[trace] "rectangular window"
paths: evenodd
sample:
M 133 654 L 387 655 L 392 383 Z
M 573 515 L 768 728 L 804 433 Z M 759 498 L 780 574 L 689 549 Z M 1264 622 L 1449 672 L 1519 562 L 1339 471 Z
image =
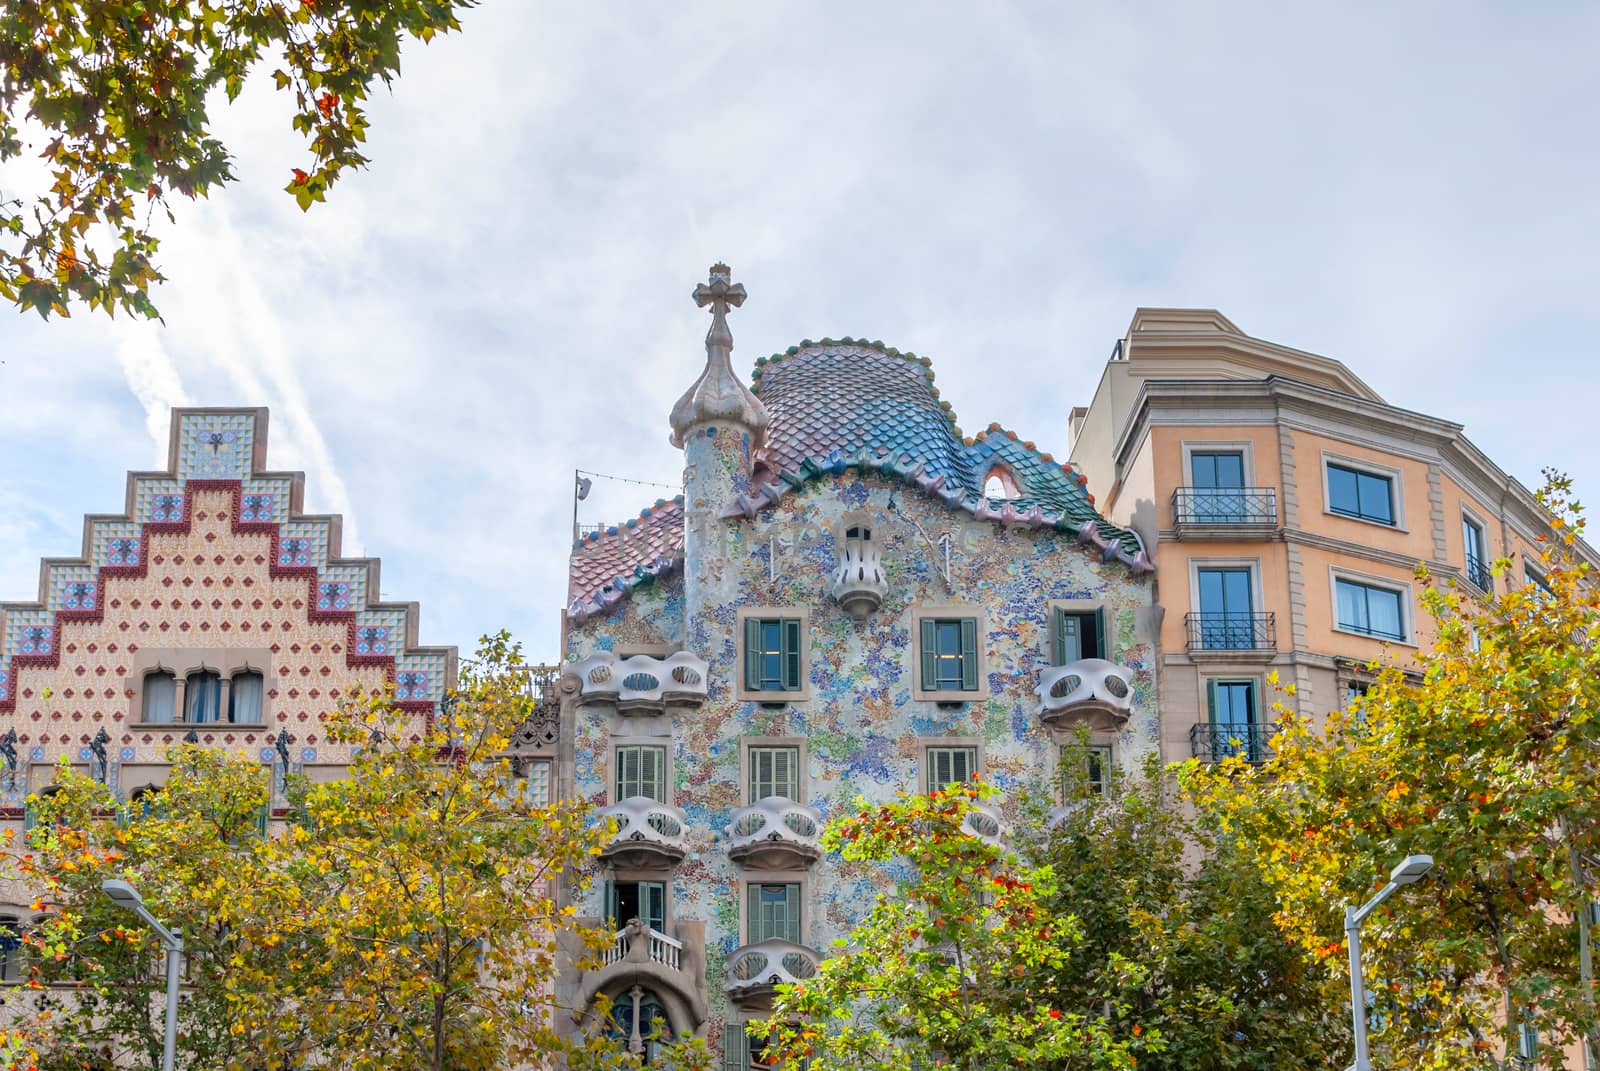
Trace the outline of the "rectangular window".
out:
M 1326 468 L 1329 508 L 1334 513 L 1389 526 L 1395 526 L 1392 480 L 1389 476 L 1375 474 L 1329 462 Z
M 977 748 L 973 746 L 930 746 L 926 750 L 929 791 L 942 789 L 952 783 L 965 782 L 975 779 L 978 771 Z
M 1490 591 L 1491 579 L 1485 544 L 1485 539 L 1482 527 L 1470 519 L 1463 516 L 1463 536 L 1466 575 L 1469 581 L 1482 590 Z
M 221 682 L 220 674 L 206 671 L 189 674 L 186 685 L 186 720 L 192 723 L 217 723 L 220 719 L 220 704 Z
M 937 619 L 925 618 L 920 621 L 920 647 L 922 688 L 926 691 L 976 691 L 978 687 L 977 642 L 977 622 L 975 618 Z
M 607 911 L 611 926 L 615 929 L 622 929 L 631 918 L 639 918 L 657 932 L 665 933 L 665 884 L 661 882 L 620 881 L 607 883 Z
M 664 746 L 642 745 L 618 747 L 615 752 L 616 774 L 615 778 L 617 802 L 636 796 L 642 796 L 665 804 L 665 778 L 666 750 Z
M 748 943 L 753 944 L 768 940 L 781 940 L 799 944 L 801 931 L 800 893 L 801 887 L 798 883 L 750 883 L 747 888 L 748 904 Z
M 1524 563 L 1524 570 L 1525 582 L 1535 586 L 1537 595 L 1544 598 L 1554 598 L 1554 592 L 1545 576 L 1534 568 Z
M 1207 682 L 1210 720 L 1213 726 L 1222 729 L 1254 726 L 1256 722 L 1256 682 L 1252 680 L 1212 680 Z
M 1061 748 L 1059 766 L 1062 793 L 1065 800 L 1074 794 L 1081 783 L 1091 795 L 1104 795 L 1109 787 L 1112 759 L 1112 748 L 1108 745 L 1066 745 Z
M 1247 567 L 1211 568 L 1197 569 L 1197 583 L 1199 599 L 1198 646 L 1207 649 L 1253 649 L 1265 645 L 1265 635 L 1257 636 L 1257 621 L 1254 613 L 1251 570 Z
M 1338 627 L 1345 630 L 1383 639 L 1405 640 L 1402 592 L 1391 589 L 1339 578 L 1335 580 Z
M 1227 452 L 1195 452 L 1191 454 L 1191 467 L 1192 485 L 1198 489 L 1241 489 L 1245 486 L 1243 456 L 1242 452 L 1231 451 Z
M 1054 614 L 1052 663 L 1058 666 L 1089 658 L 1105 658 L 1104 610 L 1072 611 L 1057 609 Z
M 794 801 L 799 801 L 799 748 L 795 746 L 759 746 L 748 748 L 748 800 L 752 804 L 762 799 L 775 796 Z
M 779 692 L 800 691 L 802 687 L 801 642 L 801 618 L 746 618 L 744 624 L 744 669 L 746 690 Z

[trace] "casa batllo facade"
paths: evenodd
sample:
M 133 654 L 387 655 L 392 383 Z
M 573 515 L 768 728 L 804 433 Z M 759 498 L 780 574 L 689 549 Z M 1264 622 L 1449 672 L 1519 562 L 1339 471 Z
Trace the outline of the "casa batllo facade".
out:
M 879 800 L 980 775 L 1001 790 L 995 807 L 969 820 L 973 836 L 1001 837 L 1024 789 L 1053 790 L 1063 762 L 1082 763 L 1092 776 L 1158 752 L 1152 565 L 1136 535 L 1101 518 L 1078 473 L 999 426 L 965 438 L 935 387 L 928 359 L 862 340 L 808 342 L 757 362 L 752 391 L 732 372 L 727 312 L 745 297 L 720 264 L 694 297 L 712 313 L 705 369 L 671 413 L 672 441 L 685 452 L 684 495 L 580 541 L 572 551 L 562 687 L 561 790 L 601 807 L 618 825 L 577 913 L 617 933 L 597 970 L 568 970 L 559 987 L 578 1009 L 605 993 L 614 1003 L 612 1028 L 648 1055 L 651 1025 L 704 1035 L 734 1069 L 757 1058 L 741 1027 L 769 1007 L 775 984 L 809 977 L 828 948 L 906 875 L 823 855 L 820 828 L 859 797 Z
M 266 470 L 266 409 L 186 409 L 174 411 L 166 471 L 130 473 L 123 512 L 86 517 L 80 557 L 44 560 L 38 601 L 0 604 L 0 809 L 12 829 L 24 823 L 27 795 L 48 791 L 62 763 L 110 784 L 124 800 L 165 783 L 168 747 L 182 739 L 259 758 L 266 775 L 289 770 L 319 781 L 339 777 L 351 757 L 347 747 L 324 739 L 322 720 L 346 690 L 393 687 L 399 706 L 424 724 L 455 680 L 455 648 L 419 646 L 417 604 L 380 602 L 378 561 L 341 557 L 339 517 L 302 513 L 303 475 Z M 25 927 L 26 890 L 0 888 L 0 929 Z

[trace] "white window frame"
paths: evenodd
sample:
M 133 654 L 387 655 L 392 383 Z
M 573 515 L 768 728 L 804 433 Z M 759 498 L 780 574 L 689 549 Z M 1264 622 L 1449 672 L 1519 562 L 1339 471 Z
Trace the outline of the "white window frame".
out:
M 939 737 L 918 737 L 917 742 L 919 750 L 917 757 L 919 786 L 921 793 L 925 794 L 937 789 L 944 789 L 944 785 L 930 784 L 931 766 L 928 756 L 930 748 L 969 748 L 975 751 L 974 778 L 987 780 L 986 752 L 982 738 L 969 736 L 944 736 Z
M 643 746 L 658 747 L 664 751 L 663 772 L 663 803 L 673 805 L 675 768 L 673 740 L 669 737 L 654 737 L 630 736 L 614 738 L 608 741 L 606 782 L 606 792 L 609 803 L 613 805 L 623 802 L 617 796 L 618 753 L 621 748 Z
M 1409 533 L 1406 515 L 1404 477 L 1401 469 L 1368 460 L 1322 450 L 1320 471 L 1324 512 L 1329 517 L 1368 525 L 1381 529 Z M 1328 471 L 1329 464 L 1335 465 L 1389 480 L 1394 521 L 1392 525 L 1334 511 L 1331 507 L 1331 486 Z
M 788 747 L 797 750 L 797 803 L 806 803 L 808 798 L 808 756 L 805 737 L 793 736 L 747 736 L 740 739 L 740 791 L 744 806 L 749 806 L 759 802 L 750 796 L 750 751 L 755 748 Z
M 1243 475 L 1246 488 L 1259 487 L 1254 460 L 1253 442 L 1246 440 L 1213 441 L 1185 440 L 1181 442 L 1182 460 L 1182 487 L 1193 488 L 1192 457 L 1194 453 L 1220 453 L 1237 452 L 1242 454 Z
M 1489 536 L 1490 528 L 1486 521 L 1463 501 L 1460 508 L 1461 519 L 1463 525 L 1461 536 L 1463 547 L 1462 568 L 1463 576 L 1476 587 L 1470 576 L 1467 559 L 1468 549 L 1466 542 L 1465 525 L 1470 524 L 1477 529 L 1481 537 L 1483 553 L 1481 564 L 1487 573 L 1490 569 L 1495 559 L 1490 548 Z M 1487 578 L 1489 582 L 1483 590 L 1489 593 L 1493 593 L 1494 579 L 1491 573 Z
M 1220 558 L 1204 557 L 1189 558 L 1189 612 L 1196 613 L 1203 612 L 1200 602 L 1199 585 L 1199 573 L 1202 568 L 1209 569 L 1217 568 L 1226 569 L 1248 568 L 1250 574 L 1250 584 L 1253 615 L 1271 612 L 1264 607 L 1261 560 L 1257 557 Z
M 1338 634 L 1356 637 L 1374 642 L 1416 647 L 1416 614 L 1411 583 L 1391 578 L 1358 572 L 1330 564 L 1328 572 L 1328 592 L 1332 630 Z M 1340 580 L 1393 592 L 1400 595 L 1401 623 L 1404 638 L 1400 639 L 1372 635 L 1343 627 L 1339 620 L 1337 582 Z

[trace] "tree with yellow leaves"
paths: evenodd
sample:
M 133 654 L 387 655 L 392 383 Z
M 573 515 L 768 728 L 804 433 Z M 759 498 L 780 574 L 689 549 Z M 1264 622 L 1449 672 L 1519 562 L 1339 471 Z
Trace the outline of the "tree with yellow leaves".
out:
M 129 815 L 101 784 L 67 775 L 61 792 L 37 802 L 39 817 L 15 862 L 40 890 L 45 920 L 30 937 L 37 983 L 76 981 L 74 990 L 46 989 L 50 1022 L 40 1068 L 94 1067 L 99 1059 L 124 1066 L 159 1068 L 162 982 L 151 935 L 99 895 L 99 881 L 116 876 L 134 883 L 154 913 L 182 931 L 187 951 L 186 989 L 181 1009 L 179 1066 L 194 1070 L 316 1067 L 346 1071 L 456 1071 L 551 1067 L 563 1054 L 576 1062 L 611 1059 L 603 1044 L 564 1040 L 552 987 L 558 943 L 576 924 L 555 895 L 558 875 L 579 873 L 605 833 L 578 803 L 533 804 L 505 758 L 509 736 L 533 711 L 521 680 L 521 652 L 502 635 L 489 638 L 444 711 L 421 733 L 383 696 L 354 697 L 326 721 L 329 736 L 361 745 L 344 780 L 298 788 L 287 823 L 265 836 L 262 818 L 269 791 L 266 766 L 184 745 L 175 750 L 170 778 L 159 798 Z
M 1331 716 L 1321 729 L 1285 710 L 1274 756 L 1257 770 L 1236 762 L 1208 769 L 1193 764 L 1183 773 L 1187 790 L 1202 809 L 1232 831 L 1282 905 L 1278 922 L 1303 948 L 1335 965 L 1345 954 L 1341 905 L 1361 903 L 1381 885 L 1394 862 L 1416 852 L 1434 856 L 1434 874 L 1372 915 L 1363 930 L 1377 1065 L 1398 1068 L 1562 1068 L 1562 1048 L 1597 1033 L 1583 918 L 1596 898 L 1600 851 L 1600 720 L 1600 605 L 1589 568 L 1577 550 L 1583 521 L 1567 480 L 1552 473 L 1542 496 L 1555 534 L 1541 553 L 1546 585 L 1511 583 L 1505 593 L 1482 597 L 1422 575 L 1425 606 L 1438 625 L 1437 646 L 1419 656 L 1420 679 L 1390 665 L 1360 703 Z M 1507 576 L 1511 564 L 1500 561 L 1495 574 Z

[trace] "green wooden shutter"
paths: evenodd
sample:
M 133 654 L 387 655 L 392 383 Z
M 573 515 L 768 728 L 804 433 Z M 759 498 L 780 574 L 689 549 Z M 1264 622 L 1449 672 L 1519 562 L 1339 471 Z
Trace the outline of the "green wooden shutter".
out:
M 1106 628 L 1106 614 L 1103 607 L 1096 609 L 1093 613 L 1093 624 L 1092 635 L 1093 649 L 1092 653 L 1086 652 L 1085 657 L 1089 657 L 1105 659 L 1109 658 Z
M 978 689 L 978 660 L 976 619 L 967 618 L 960 621 L 962 661 L 962 688 L 966 691 L 974 691 Z
M 751 944 L 758 943 L 763 939 L 760 911 L 760 884 L 752 882 L 747 885 L 747 925 L 746 929 L 747 943 Z
M 761 659 L 760 642 L 761 620 L 753 618 L 747 618 L 744 623 L 744 661 L 745 689 L 750 690 L 761 690 L 760 670 Z
M 659 932 L 665 932 L 665 884 L 656 882 L 644 882 L 639 884 L 640 900 L 640 916 L 651 928 Z
M 801 689 L 801 621 L 797 619 L 783 619 L 782 624 L 782 686 L 784 690 L 795 691 Z
M 920 623 L 920 637 L 921 687 L 925 690 L 933 690 L 936 686 L 936 656 L 937 650 L 936 621 L 930 618 L 923 618 Z
M 1216 679 L 1206 681 L 1207 693 L 1208 720 L 1215 726 L 1217 719 Z
M 658 802 L 665 802 L 664 781 L 664 749 L 659 747 L 642 747 L 640 751 L 640 795 L 644 795 Z
M 784 921 L 785 939 L 795 944 L 800 944 L 800 915 L 799 886 L 795 884 L 784 885 L 785 894 L 784 903 Z
M 632 791 L 637 782 L 637 774 L 638 754 L 635 748 L 619 748 L 615 755 L 616 764 L 615 779 L 616 788 L 615 793 L 617 803 L 636 793 Z
M 1068 637 L 1075 631 L 1077 623 L 1074 617 L 1062 610 L 1054 609 L 1052 616 L 1052 665 L 1061 666 L 1070 662 Z

